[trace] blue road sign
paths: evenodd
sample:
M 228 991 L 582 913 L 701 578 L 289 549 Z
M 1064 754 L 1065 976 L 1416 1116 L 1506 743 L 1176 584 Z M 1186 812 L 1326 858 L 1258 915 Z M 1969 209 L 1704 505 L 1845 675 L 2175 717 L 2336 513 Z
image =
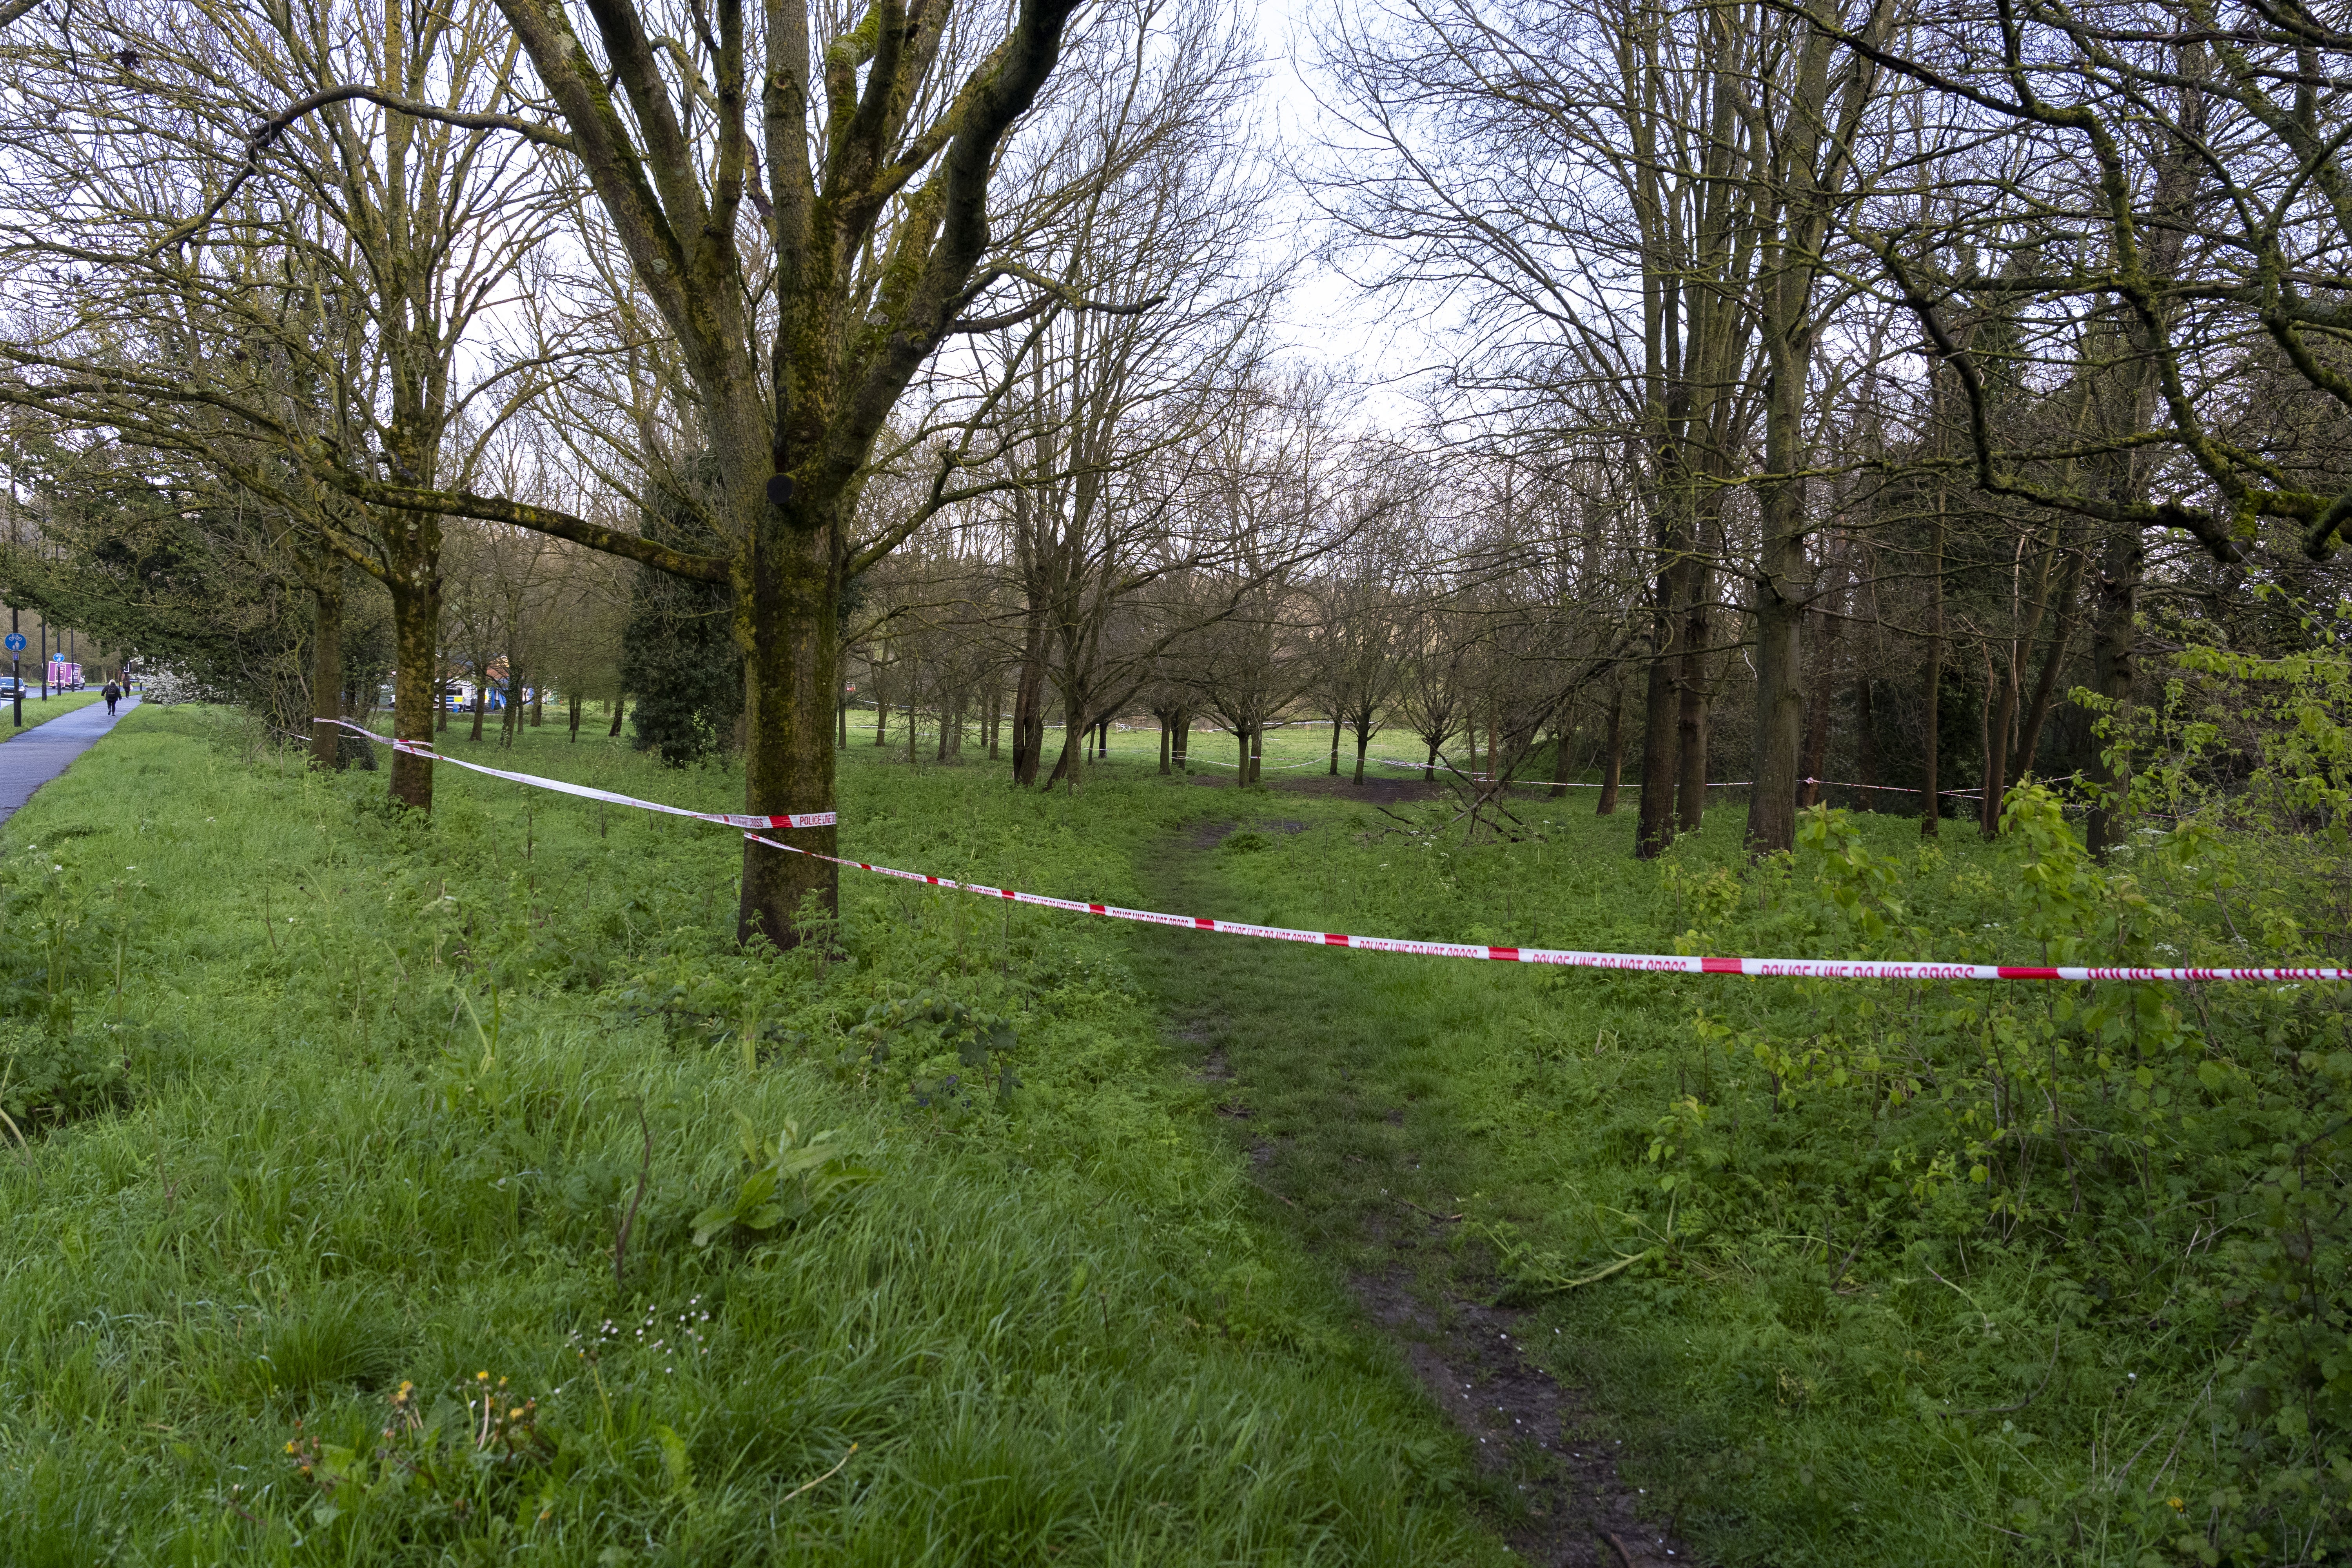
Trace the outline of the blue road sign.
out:
M 4 639 L 0 639 L 0 645 L 4 645 L 10 653 L 21 653 L 26 646 L 27 640 L 21 633 L 10 633 Z

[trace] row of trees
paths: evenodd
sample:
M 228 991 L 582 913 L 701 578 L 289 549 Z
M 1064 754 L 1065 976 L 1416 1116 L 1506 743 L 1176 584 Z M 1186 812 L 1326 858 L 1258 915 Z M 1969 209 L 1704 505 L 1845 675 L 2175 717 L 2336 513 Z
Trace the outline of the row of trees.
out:
M 394 669 L 396 728 L 423 732 L 452 668 L 580 694 L 608 680 L 657 698 L 644 733 L 668 756 L 739 744 L 754 813 L 829 807 L 848 685 L 1003 726 L 1017 783 L 1077 784 L 1089 726 L 1139 707 L 1181 739 L 1199 714 L 1252 741 L 1279 718 L 1319 714 L 1364 750 L 1387 727 L 1500 776 L 1587 767 L 1639 790 L 1635 850 L 1654 855 L 1701 819 L 1711 772 L 1748 780 L 1747 838 L 1780 850 L 1824 773 L 1928 802 L 1973 785 L 1982 816 L 2022 772 L 2081 772 L 2104 844 L 2115 777 L 2090 716 L 2147 697 L 2149 646 L 2306 647 L 2352 495 L 2341 437 L 2352 396 L 2340 249 L 2352 235 L 2332 26 L 2292 0 L 2223 24 L 2188 0 L 2064 8 L 2014 0 L 1615 0 L 1566 10 L 1505 0 L 1348 5 L 1319 16 L 1322 141 L 1276 174 L 1253 110 L 1255 42 L 1224 0 L 1024 0 L 1002 12 L 881 0 L 856 13 L 714 0 L 58 0 L 7 7 L 0 36 L 0 401 L 44 549 L 8 552 L 5 586 L 70 622 L 247 670 L 310 649 L 299 687 L 320 717 L 347 709 L 357 666 Z M 1275 353 L 1281 182 L 1319 202 L 1331 256 L 1436 366 L 1410 427 L 1369 432 L 1345 383 Z M 805 894 L 834 897 L 828 864 L 747 847 L 740 926 L 782 940 Z M 394 798 L 429 809 L 430 762 L 398 757 Z

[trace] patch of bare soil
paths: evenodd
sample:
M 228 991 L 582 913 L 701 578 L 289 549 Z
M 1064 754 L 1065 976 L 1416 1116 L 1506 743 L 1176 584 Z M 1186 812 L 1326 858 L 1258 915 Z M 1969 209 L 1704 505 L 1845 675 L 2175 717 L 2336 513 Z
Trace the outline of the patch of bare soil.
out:
M 1596 1435 L 1580 1394 L 1562 1386 L 1522 1354 L 1518 1333 L 1524 1314 L 1456 1299 L 1437 1312 L 1414 1296 L 1401 1271 L 1383 1278 L 1358 1277 L 1349 1283 L 1367 1313 L 1397 1341 L 1412 1370 L 1442 1410 L 1477 1444 L 1481 1468 L 1517 1489 L 1525 1515 L 1504 1531 L 1515 1553 L 1548 1568 L 1655 1568 L 1695 1562 L 1684 1542 L 1639 1518 L 1639 1491 L 1619 1479 L 1613 1441 Z

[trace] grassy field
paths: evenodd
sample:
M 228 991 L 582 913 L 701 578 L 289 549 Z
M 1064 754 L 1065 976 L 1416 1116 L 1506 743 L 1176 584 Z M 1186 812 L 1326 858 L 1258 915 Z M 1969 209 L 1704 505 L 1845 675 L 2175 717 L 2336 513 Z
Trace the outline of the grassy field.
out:
M 243 731 L 205 710 L 145 709 L 8 824 L 0 869 L 11 929 L 7 1111 L 28 1144 L 0 1174 L 0 1509 L 12 1562 L 296 1562 L 1478 1563 L 1502 1560 L 1464 1501 L 1467 1457 L 1319 1268 L 1251 1218 L 1254 1193 L 1206 1129 L 1202 1090 L 1172 1071 L 1118 931 L 864 879 L 849 888 L 837 959 L 757 963 L 730 951 L 735 842 L 725 833 L 550 797 L 448 771 L 429 827 L 386 817 L 378 773 L 320 780 L 289 759 L 247 763 Z M 858 852 L 1114 898 L 1138 895 L 1126 853 L 1179 820 L 1183 797 L 1009 798 L 991 779 L 852 766 L 843 803 Z M 722 805 L 740 785 L 721 771 L 667 774 L 602 739 L 567 746 L 552 728 L 525 737 L 529 765 L 666 798 Z
M 377 773 L 320 779 L 205 710 L 141 710 L 0 834 L 10 1023 L 0 1100 L 23 1148 L 0 1172 L 0 1504 L 13 1560 L 151 1562 L 1502 1563 L 1521 1498 L 1438 1413 L 1349 1293 L 1383 1280 L 1433 1307 L 1497 1298 L 1521 1310 L 1527 1350 L 1580 1389 L 1643 1508 L 1717 1562 L 1795 1564 L 2334 1561 L 2352 1480 L 2320 1331 L 2346 1272 L 2336 1232 L 2292 1194 L 2352 1079 L 2340 1000 L 2318 988 L 1853 986 L 1468 964 L 1129 927 L 846 873 L 834 956 L 755 961 L 730 951 L 736 844 L 728 835 L 444 771 L 429 826 L 387 816 Z M 1444 802 L 1392 805 L 1159 779 L 1150 732 L 1122 735 L 1080 794 L 1012 794 L 996 770 L 852 745 L 843 774 L 844 845 L 862 858 L 1066 897 L 1378 934 L 1613 949 L 1961 957 L 2312 951 L 2332 940 L 2211 841 L 2150 847 L 2114 871 L 2087 867 L 2048 812 L 1990 847 L 1953 827 L 1930 849 L 1906 819 L 1817 817 L 1795 863 L 1745 864 L 1730 810 L 1651 866 L 1583 799 L 1521 801 L 1518 842 L 1465 844 Z M 600 735 L 571 744 L 551 725 L 485 759 L 711 809 L 740 800 L 740 774 L 662 771 Z
M 2302 1206 L 2305 1157 L 2341 1138 L 2347 1057 L 2343 997 L 2305 986 L 1988 988 L 1807 984 L 1416 961 L 1155 933 L 1144 937 L 1148 982 L 1234 1077 L 1230 1133 L 1286 1203 L 1268 1215 L 1358 1277 L 1403 1270 L 1430 1299 L 1501 1297 L 1530 1309 L 1524 1343 L 1611 1417 L 1633 1478 L 1711 1560 L 1738 1563 L 2297 1563 L 2338 1560 L 2352 1487 L 2334 1349 L 2344 1262 L 2338 1187 Z M 1629 858 L 1629 818 L 1596 819 L 1584 800 L 1521 799 L 1522 841 L 1465 846 L 1450 804 L 1400 808 L 1418 830 L 1348 800 L 1220 792 L 1239 828 L 1210 854 L 1163 847 L 1154 877 L 1177 909 L 1309 929 L 1612 951 L 2080 961 L 2085 948 L 2142 962 L 2268 962 L 2319 944 L 2292 921 L 2283 889 L 2246 898 L 2210 840 L 2094 870 L 2049 814 L 1990 847 L 1956 823 L 1930 847 L 1909 818 L 1822 818 L 1794 865 L 1747 866 L 1731 809 L 1654 867 Z

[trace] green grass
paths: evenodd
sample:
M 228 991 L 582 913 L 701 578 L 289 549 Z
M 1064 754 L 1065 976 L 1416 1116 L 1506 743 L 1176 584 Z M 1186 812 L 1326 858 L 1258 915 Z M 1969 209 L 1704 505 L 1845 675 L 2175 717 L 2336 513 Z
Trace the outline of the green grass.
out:
M 2268 1337 L 2325 1346 L 2342 1254 L 2340 1185 L 2330 1176 L 2298 1233 L 2296 1161 L 2342 1137 L 2345 1000 L 2330 987 L 1925 987 L 1530 969 L 1150 931 L 1142 969 L 1156 993 L 1235 1074 L 1231 1136 L 1294 1205 L 1266 1210 L 1319 1252 L 1360 1273 L 1408 1268 L 1429 1294 L 1497 1292 L 1536 1310 L 1525 1339 L 1623 1438 L 1631 1479 L 1713 1560 L 1738 1563 L 2331 1562 L 2346 1533 L 2344 1426 L 2326 1363 L 2252 1348 Z M 1236 822 L 1279 824 L 1215 853 L 1163 852 L 1160 908 L 1319 930 L 1615 951 L 2046 959 L 2028 889 L 2064 851 L 1981 846 L 1954 824 L 1940 849 L 1919 847 L 1915 820 L 1864 817 L 1845 857 L 1746 868 L 1732 810 L 1653 867 L 1627 856 L 1630 816 L 1594 819 L 1589 802 L 1522 801 L 1530 841 L 1466 847 L 1426 809 L 1417 837 L 1347 801 L 1219 794 Z M 2187 871 L 2147 856 L 2069 911 L 2092 952 L 2179 946 L 2181 962 L 2239 962 L 2206 884 L 2228 850 L 2208 843 Z M 2035 1105 L 1999 1128 L 1985 1061 L 2045 1039 L 2077 1151 L 2062 1152 Z M 1853 866 L 1883 868 L 1909 906 L 1876 938 L 1836 900 Z M 2097 911 L 2121 908 L 2137 929 L 2101 929 Z
M 446 770 L 429 826 L 388 816 L 378 773 L 320 779 L 291 758 L 247 764 L 229 722 L 184 707 L 137 711 L 5 830 L 9 1068 L 36 1071 L 12 1118 L 27 1141 L 0 1172 L 0 1503 L 10 1562 L 1078 1563 L 1479 1563 L 1503 1560 L 1464 1502 L 1467 1456 L 1318 1268 L 1253 1217 L 1255 1194 L 1206 1130 L 1202 1092 L 1171 1066 L 1119 931 L 865 877 L 847 886 L 840 959 L 755 961 L 730 950 L 736 842 L 725 833 L 555 798 Z M 1139 896 L 1127 853 L 1177 827 L 1191 800 L 1157 784 L 1018 798 L 978 773 L 852 766 L 843 781 L 847 840 L 857 854 L 1106 899 Z M 875 1178 L 785 1227 L 693 1245 L 694 1218 L 744 1181 L 738 1114 L 762 1135 L 827 1129 Z M 740 799 L 739 777 L 665 773 L 602 738 L 571 746 L 551 727 L 498 760 L 691 805 Z M 645 1173 L 619 1289 L 613 1251 Z
M 0 743 L 53 720 L 103 700 L 101 691 L 86 691 L 56 694 L 45 700 L 37 697 L 27 697 L 25 706 L 26 723 L 20 731 L 7 721 L 13 714 L 13 703 L 0 706 Z
M 320 778 L 206 710 L 141 710 L 0 832 L 2 1107 L 24 1136 L 0 1178 L 0 1511 L 11 1562 L 221 1562 L 1498 1563 L 1509 1504 L 1350 1307 L 1345 1276 L 1404 1270 L 1429 1298 L 1499 1292 L 1532 1310 L 1525 1336 L 1623 1442 L 1629 1479 L 1711 1560 L 1739 1563 L 2332 1562 L 2352 1475 L 2326 1338 L 2347 1275 L 2332 1155 L 2352 1074 L 2341 998 L 2325 987 L 1900 987 L 1555 970 L 1374 955 L 1097 921 L 846 873 L 837 958 L 747 959 L 730 943 L 738 847 L 727 834 L 445 771 L 429 826 L 385 812 L 380 773 Z M 1415 833 L 1349 800 L 1197 789 L 1118 749 L 1078 794 L 1006 791 L 1000 767 L 932 765 L 853 745 L 843 768 L 844 847 L 879 863 L 1068 897 L 1376 934 L 1621 950 L 2032 959 L 2075 950 L 2199 961 L 2340 944 L 2326 908 L 2242 847 L 2190 837 L 2096 872 L 2046 823 L 1988 847 L 1959 828 L 1923 851 L 1907 819 L 1822 820 L 1796 863 L 1745 864 L 1731 808 L 1652 866 L 1584 799 L 1521 802 L 1527 838 L 1466 847 L 1424 806 Z M 474 749 L 453 725 L 452 752 L 711 809 L 740 799 L 740 773 L 663 771 L 599 734 L 571 745 L 553 726 Z M 771 1226 L 693 1238 L 715 1205 L 757 1210 L 744 1125 L 875 1173 Z M 634 1205 L 624 1286 L 614 1281 L 614 1237 Z M 508 1381 L 485 1434 L 479 1374 Z M 1214 848 L 1212 819 L 1257 829 Z M 1234 1077 L 1192 1078 L 1211 1050 Z

